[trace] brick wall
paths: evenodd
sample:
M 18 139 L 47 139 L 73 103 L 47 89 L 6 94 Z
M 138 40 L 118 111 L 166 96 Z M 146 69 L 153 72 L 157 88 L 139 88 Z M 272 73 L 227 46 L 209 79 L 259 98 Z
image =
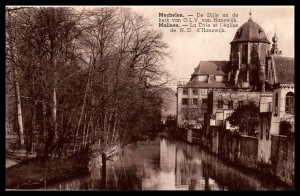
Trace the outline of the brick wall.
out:
M 222 131 L 220 131 L 218 135 L 219 142 L 218 150 L 218 154 L 222 157 L 227 159 L 232 162 L 239 164 L 246 167 L 253 168 L 257 168 L 257 163 L 258 143 L 258 139 L 254 137 L 244 136 L 235 136 L 231 134 L 227 131 L 226 132 Z
M 285 182 L 290 185 L 294 185 L 294 181 L 295 159 L 295 142 L 294 137 L 290 137 L 278 135 L 272 135 L 271 140 L 272 144 L 271 145 L 271 157 L 272 171 L 273 175 L 275 175 L 281 180 Z
M 241 136 L 239 137 L 240 143 L 240 148 L 239 163 L 244 166 L 251 168 L 257 168 L 257 163 L 258 145 L 258 139 L 254 137 L 245 136 Z

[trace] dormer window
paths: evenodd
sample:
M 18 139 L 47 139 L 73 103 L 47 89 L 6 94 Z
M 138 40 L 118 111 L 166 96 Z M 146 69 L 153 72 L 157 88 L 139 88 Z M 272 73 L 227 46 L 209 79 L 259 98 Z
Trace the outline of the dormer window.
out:
M 277 116 L 278 114 L 278 94 L 276 91 L 275 98 L 275 111 L 274 116 Z
M 233 109 L 233 101 L 228 101 L 228 109 Z
M 218 106 L 217 104 L 218 108 L 221 108 L 222 110 L 223 106 L 223 100 L 218 100 Z
M 183 95 L 188 95 L 188 89 L 187 88 L 183 88 Z
M 237 32 L 237 38 L 240 38 L 242 34 L 242 29 L 239 29 Z
M 193 95 L 198 95 L 198 89 L 194 88 L 193 89 Z
M 286 113 L 293 114 L 294 114 L 294 93 L 290 92 L 286 94 L 286 105 L 285 109 Z

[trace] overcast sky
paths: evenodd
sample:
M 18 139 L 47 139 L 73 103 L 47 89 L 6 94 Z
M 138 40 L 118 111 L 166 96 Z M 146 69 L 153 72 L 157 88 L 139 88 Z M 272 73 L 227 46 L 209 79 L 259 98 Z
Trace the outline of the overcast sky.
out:
M 167 68 L 176 79 L 183 78 L 189 78 L 195 68 L 201 60 L 228 60 L 229 58 L 230 44 L 238 28 L 248 20 L 250 9 L 252 14 L 252 19 L 262 27 L 271 43 L 272 41 L 276 25 L 276 32 L 279 40 L 278 43 L 279 49 L 283 51 L 283 56 L 294 57 L 294 7 L 280 6 L 229 6 L 180 6 L 132 6 L 131 9 L 136 12 L 141 14 L 149 19 L 155 29 L 163 32 L 164 36 L 164 41 L 168 43 L 172 57 L 166 63 Z M 207 12 L 224 13 L 233 14 L 234 12 L 238 14 L 238 27 L 229 29 L 224 33 L 211 33 L 205 32 L 183 33 L 177 32 L 175 33 L 169 32 L 168 28 L 158 28 L 159 13 L 162 13 L 181 13 L 185 16 L 188 14 L 192 14 L 201 13 L 206 14 Z M 174 82 L 174 87 L 177 85 Z
M 279 49 L 283 51 L 283 56 L 288 57 L 294 57 L 294 6 L 121 6 L 123 7 L 127 7 L 149 19 L 155 29 L 162 32 L 164 36 L 163 39 L 169 46 L 169 50 L 172 57 L 165 62 L 166 68 L 176 80 L 182 78 L 189 78 L 193 71 L 200 61 L 211 60 L 229 60 L 230 42 L 232 41 L 237 29 L 249 19 L 249 13 L 251 9 L 252 19 L 262 27 L 271 43 L 274 35 L 276 25 L 276 33 L 278 37 L 278 43 Z M 206 13 L 226 13 L 230 16 L 234 13 L 238 14 L 237 21 L 238 27 L 227 29 L 225 33 L 198 32 L 188 33 L 189 32 L 183 33 L 177 32 L 175 33 L 169 32 L 169 28 L 158 28 L 159 18 L 159 13 L 179 13 L 184 15 L 185 17 L 189 14 L 195 15 L 199 13 L 206 15 Z M 174 90 L 176 87 L 176 81 L 172 85 Z M 92 7 L 99 7 L 97 6 L 89 6 Z

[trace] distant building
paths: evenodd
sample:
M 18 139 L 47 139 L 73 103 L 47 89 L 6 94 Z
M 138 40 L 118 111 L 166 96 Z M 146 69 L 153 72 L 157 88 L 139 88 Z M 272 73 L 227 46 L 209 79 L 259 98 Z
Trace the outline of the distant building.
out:
M 168 124 L 168 121 L 173 120 L 171 121 L 175 121 L 176 113 L 176 95 L 175 97 L 176 92 L 173 90 L 169 88 L 167 88 L 162 90 L 163 92 L 162 91 L 163 103 L 161 109 L 161 123 L 164 125 Z M 176 127 L 176 124 L 175 125 Z

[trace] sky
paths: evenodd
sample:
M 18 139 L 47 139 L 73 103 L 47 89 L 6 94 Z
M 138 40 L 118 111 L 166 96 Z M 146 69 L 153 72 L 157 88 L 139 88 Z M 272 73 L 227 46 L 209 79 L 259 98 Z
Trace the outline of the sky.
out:
M 236 32 L 241 25 L 248 21 L 250 11 L 252 20 L 260 25 L 266 34 L 269 41 L 272 42 L 272 37 L 274 36 L 275 28 L 278 39 L 278 46 L 285 57 L 294 57 L 294 6 L 120 6 L 123 7 L 127 7 L 137 13 L 142 15 L 149 20 L 152 25 L 152 28 L 163 33 L 163 39 L 169 46 L 168 50 L 171 57 L 165 60 L 164 64 L 168 72 L 172 75 L 175 80 L 171 85 L 175 91 L 177 82 L 177 81 L 184 78 L 189 79 L 194 69 L 198 65 L 200 61 L 215 60 L 229 60 L 230 43 L 233 39 Z M 223 33 L 201 32 L 170 32 L 168 28 L 164 28 L 158 27 L 159 19 L 159 13 L 177 13 L 182 14 L 186 17 L 191 14 L 195 16 L 198 13 L 204 14 L 205 17 L 207 13 L 215 13 L 222 14 L 227 13 L 230 17 L 234 13 L 238 14 L 237 21 L 237 27 L 229 28 Z M 101 6 L 86 6 L 89 7 L 103 7 Z M 106 8 L 111 6 L 102 6 Z
M 153 24 L 153 28 L 163 33 L 163 39 L 169 46 L 169 51 L 171 55 L 171 58 L 166 60 L 165 63 L 166 68 L 176 80 L 184 78 L 189 78 L 193 71 L 200 61 L 211 60 L 228 60 L 229 58 L 230 44 L 238 28 L 248 20 L 250 16 L 249 13 L 251 10 L 251 17 L 253 21 L 260 25 L 266 34 L 269 41 L 271 42 L 276 28 L 276 33 L 278 37 L 278 48 L 283 51 L 283 56 L 290 57 L 294 57 L 294 6 L 209 6 L 128 6 L 135 12 L 141 14 Z M 238 27 L 229 28 L 223 33 L 201 32 L 170 32 L 168 28 L 164 28 L 158 27 L 159 19 L 159 13 L 182 13 L 186 18 L 188 14 L 196 15 L 198 13 L 203 13 L 206 17 L 206 13 L 217 13 L 221 14 L 226 13 L 230 16 L 234 13 L 238 14 L 237 21 Z M 176 87 L 176 81 L 172 85 L 174 90 Z

